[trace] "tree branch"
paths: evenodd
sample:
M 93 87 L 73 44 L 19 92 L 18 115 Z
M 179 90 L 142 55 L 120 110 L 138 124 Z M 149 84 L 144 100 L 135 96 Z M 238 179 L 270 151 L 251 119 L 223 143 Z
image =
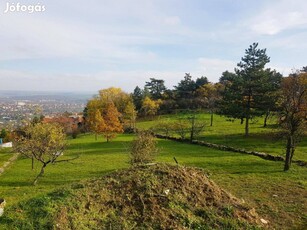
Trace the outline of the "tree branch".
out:
M 73 158 L 63 160 L 55 161 L 52 163 L 55 164 L 56 163 L 67 162 L 77 159 L 81 156 L 79 155 Z

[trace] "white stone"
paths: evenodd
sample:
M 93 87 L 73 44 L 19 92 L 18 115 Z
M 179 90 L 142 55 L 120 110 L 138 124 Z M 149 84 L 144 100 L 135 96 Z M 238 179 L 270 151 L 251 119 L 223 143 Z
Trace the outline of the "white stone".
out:
M 261 218 L 260 221 L 264 224 L 268 224 L 268 221 L 264 219 Z

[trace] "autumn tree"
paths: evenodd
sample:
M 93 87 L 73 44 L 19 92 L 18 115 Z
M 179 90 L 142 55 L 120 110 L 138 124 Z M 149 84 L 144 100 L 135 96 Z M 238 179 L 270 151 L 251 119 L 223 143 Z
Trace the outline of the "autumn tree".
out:
M 142 103 L 142 110 L 145 116 L 152 116 L 156 115 L 157 112 L 160 106 L 161 102 L 161 100 L 156 100 L 156 101 L 149 98 L 150 97 L 145 97 L 145 98 Z
M 288 77 L 283 79 L 281 87 L 281 106 L 280 123 L 285 133 L 286 141 L 287 139 L 286 148 L 286 156 L 284 168 L 284 172 L 290 169 L 291 164 L 295 149 L 300 137 L 306 130 L 306 123 L 307 101 L 307 73 L 299 73 L 293 74 Z
M 124 117 L 125 125 L 129 127 L 129 128 L 134 130 L 135 129 L 135 125 L 137 116 L 137 112 L 135 108 L 134 103 L 131 101 L 129 101 L 126 106 L 124 113 Z
M 108 141 L 117 135 L 115 134 L 123 131 L 123 127 L 122 125 L 128 118 L 131 125 L 135 122 L 136 117 L 136 113 L 135 108 L 133 104 L 133 100 L 132 96 L 126 93 L 119 88 L 112 87 L 100 90 L 99 95 L 95 97 L 88 101 L 86 108 L 84 110 L 84 114 L 87 127 L 96 134 L 96 139 L 98 134 L 102 134 L 106 137 Z M 101 116 L 97 115 L 97 110 L 100 110 Z
M 105 120 L 104 119 L 99 109 L 96 109 L 96 110 L 89 113 L 88 121 L 89 123 L 89 128 L 91 131 L 91 132 L 95 133 L 95 140 L 97 140 L 97 136 L 102 133 L 106 126 Z
M 122 133 L 123 131 L 123 127 L 119 119 L 120 114 L 114 104 L 115 103 L 109 102 L 105 108 L 103 117 L 105 124 L 102 130 L 102 132 L 104 136 L 107 140 L 107 142 L 116 136 L 117 133 Z
M 33 183 L 35 185 L 40 177 L 44 174 L 46 166 L 57 162 L 57 158 L 62 155 L 66 146 L 66 135 L 60 125 L 52 123 L 39 123 L 35 125 L 31 125 L 27 126 L 24 130 L 24 135 L 17 137 L 13 146 L 15 151 L 22 154 L 28 158 L 35 159 L 42 164 L 41 169 L 39 173 L 36 177 Z
M 213 115 L 217 107 L 218 102 L 221 100 L 221 92 L 223 88 L 222 84 L 218 83 L 214 84 L 212 83 L 208 83 L 203 85 L 197 90 L 197 95 L 205 99 L 205 104 L 209 111 L 210 111 L 211 116 L 210 122 L 210 126 L 214 125 L 213 124 Z
M 132 99 L 128 93 L 124 92 L 121 88 L 111 87 L 110 88 L 99 90 L 99 95 L 98 99 L 100 100 L 101 104 L 101 109 L 105 108 L 110 102 L 112 102 L 120 113 L 123 114 L 127 105 L 128 102 L 133 100 Z

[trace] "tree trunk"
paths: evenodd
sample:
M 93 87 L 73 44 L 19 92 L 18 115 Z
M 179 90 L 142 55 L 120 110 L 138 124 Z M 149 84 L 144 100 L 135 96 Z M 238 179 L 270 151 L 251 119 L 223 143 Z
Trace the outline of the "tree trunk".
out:
M 32 160 L 31 165 L 33 171 L 34 169 L 34 157 L 32 155 L 31 162 Z
M 44 174 L 44 170 L 48 163 L 44 163 L 39 174 L 37 175 L 33 183 L 33 185 L 36 185 L 39 178 L 40 177 Z
M 249 123 L 250 115 L 251 99 L 251 94 L 250 92 L 248 96 L 247 107 L 246 114 L 245 129 L 245 137 L 248 137 L 249 135 Z
M 249 118 L 247 115 L 245 123 L 245 136 L 248 137 L 249 135 Z
M 191 129 L 190 138 L 190 142 L 192 142 L 194 138 L 194 134 L 195 124 L 195 116 L 192 117 Z
M 244 122 L 244 118 L 239 119 L 241 120 L 240 124 L 242 125 Z
M 213 111 L 211 111 L 211 118 L 210 125 L 212 128 L 213 124 Z
M 294 151 L 292 151 L 292 136 L 290 135 L 287 139 L 286 154 L 285 164 L 284 167 L 284 171 L 288 171 L 290 168 L 292 157 L 293 156 L 291 156 Z
M 270 112 L 268 109 L 265 115 L 263 128 L 264 127 L 268 126 L 267 125 L 267 120 L 270 114 Z

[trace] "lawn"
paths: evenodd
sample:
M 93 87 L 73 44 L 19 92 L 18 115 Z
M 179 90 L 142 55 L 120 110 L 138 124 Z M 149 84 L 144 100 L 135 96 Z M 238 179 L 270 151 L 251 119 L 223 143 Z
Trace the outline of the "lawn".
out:
M 282 172 L 283 166 L 282 162 L 267 161 L 254 156 L 216 150 L 204 147 L 165 140 L 159 140 L 158 145 L 160 149 L 160 153 L 156 160 L 174 164 L 173 156 L 182 165 L 194 166 L 204 168 L 213 180 L 222 187 L 256 208 L 257 212 L 265 219 L 269 220 L 276 229 L 285 229 L 302 228 L 307 219 L 307 189 L 307 177 L 306 168 L 293 165 L 289 172 Z M 0 176 L 0 197 L 4 197 L 7 201 L 8 206 L 13 205 L 20 201 L 38 196 L 78 181 L 102 176 L 117 169 L 125 168 L 129 166 L 128 146 L 133 137 L 132 135 L 120 135 L 110 143 L 106 143 L 101 137 L 97 142 L 93 135 L 84 135 L 69 141 L 70 145 L 63 159 L 81 155 L 78 159 L 71 162 L 65 162 L 47 166 L 45 175 L 34 188 L 31 184 L 39 169 L 39 165 L 35 164 L 35 170 L 31 171 L 31 163 L 29 159 L 21 158 L 11 165 L 4 174 Z M 0 228 L 7 229 L 5 225 L 1 225 L 0 218 Z
M 215 115 L 212 128 L 210 125 L 210 114 L 197 114 L 197 122 L 201 122 L 205 124 L 205 127 L 203 131 L 197 138 L 198 139 L 213 143 L 226 145 L 234 147 L 263 152 L 275 155 L 285 156 L 285 140 L 281 134 L 280 136 L 280 130 L 276 124 L 276 118 L 272 117 L 268 120 L 268 124 L 266 128 L 263 127 L 263 118 L 261 117 L 252 120 L 250 124 L 250 137 L 244 137 L 244 130 L 245 124 L 240 124 L 240 120 L 229 121 L 229 119 L 223 116 Z M 189 114 L 178 114 L 176 115 L 169 115 L 157 116 L 154 120 L 141 121 L 137 123 L 137 128 L 144 129 L 154 128 L 158 121 L 166 121 L 173 122 L 181 118 L 185 118 L 189 116 Z M 300 160 L 307 161 L 307 136 L 305 135 L 299 143 L 294 155 L 294 160 Z
M 30 198 L 39 194 L 45 193 L 57 187 L 84 179 L 101 176 L 106 173 L 121 168 L 127 167 L 129 158 L 126 149 L 127 146 L 132 137 L 128 135 L 122 135 L 112 142 L 107 143 L 101 137 L 97 142 L 93 135 L 85 135 L 75 139 L 69 140 L 70 145 L 65 155 L 61 159 L 66 159 L 75 157 L 79 155 L 79 158 L 70 162 L 64 162 L 47 166 L 45 172 L 45 176 L 39 180 L 38 185 L 34 187 L 31 184 L 38 173 L 41 165 L 38 163 L 35 164 L 35 170 L 31 170 L 31 160 L 22 157 L 9 167 L 0 177 L 0 197 L 4 197 L 7 201 L 8 204 L 13 204 L 22 200 Z
M 0 148 L 0 167 L 13 156 L 12 153 L 11 149 L 9 148 Z

